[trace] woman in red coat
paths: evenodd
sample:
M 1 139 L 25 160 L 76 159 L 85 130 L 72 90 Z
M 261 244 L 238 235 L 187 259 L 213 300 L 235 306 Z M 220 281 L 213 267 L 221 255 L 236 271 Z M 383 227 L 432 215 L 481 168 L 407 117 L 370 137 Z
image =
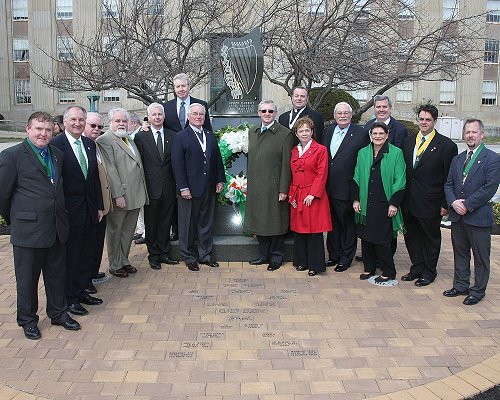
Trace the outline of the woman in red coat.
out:
M 289 192 L 289 202 L 291 206 L 290 223 L 294 236 L 293 265 L 300 271 L 309 270 L 308 275 L 313 276 L 320 272 L 326 272 L 323 232 L 332 230 L 329 205 L 325 187 L 328 169 L 328 153 L 326 147 L 314 141 L 314 123 L 309 117 L 303 117 L 296 122 L 294 129 L 299 143 L 292 151 L 291 161 L 292 179 Z

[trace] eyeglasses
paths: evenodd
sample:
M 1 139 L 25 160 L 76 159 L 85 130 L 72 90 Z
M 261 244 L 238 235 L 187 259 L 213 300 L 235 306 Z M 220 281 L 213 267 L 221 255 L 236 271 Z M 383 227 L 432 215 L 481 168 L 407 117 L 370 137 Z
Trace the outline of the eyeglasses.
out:
M 204 115 L 206 114 L 204 113 L 194 112 L 190 112 L 189 114 L 195 117 L 205 116 Z
M 265 110 L 260 110 L 258 111 L 264 114 L 266 113 L 273 114 L 275 111 L 272 109 L 266 110 L 268 109 L 263 109 Z
M 99 125 L 91 123 L 86 124 L 88 125 L 93 129 L 95 129 L 96 127 L 101 130 L 105 127 L 103 125 Z

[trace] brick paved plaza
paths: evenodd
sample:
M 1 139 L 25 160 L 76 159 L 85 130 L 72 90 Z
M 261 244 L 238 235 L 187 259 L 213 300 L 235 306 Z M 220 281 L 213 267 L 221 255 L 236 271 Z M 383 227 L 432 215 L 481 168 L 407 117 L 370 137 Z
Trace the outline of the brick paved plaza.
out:
M 202 266 L 199 273 L 189 272 L 183 263 L 156 271 L 148 267 L 145 245 L 132 245 L 132 262 L 140 271 L 126 279 L 113 278 L 97 286 L 103 305 L 89 307 L 89 315 L 77 318 L 82 326 L 82 331 L 70 332 L 50 324 L 46 316 L 44 295 L 41 287 L 40 319 L 41 341 L 28 341 L 16 323 L 15 290 L 12 251 L 8 235 L 0 238 L 0 399 L 145 400 L 155 399 L 266 400 L 355 400 L 368 398 L 376 400 L 415 400 L 462 399 L 485 390 L 500 382 L 500 235 L 492 238 L 492 274 L 485 299 L 475 306 L 462 305 L 463 297 L 446 298 L 440 293 L 452 287 L 453 261 L 449 230 L 443 230 L 443 243 L 436 281 L 428 287 L 418 288 L 411 282 L 400 282 L 396 287 L 378 287 L 358 279 L 363 264 L 356 262 L 346 273 L 335 273 L 331 267 L 324 276 L 308 277 L 306 272 L 298 272 L 288 263 L 276 272 L 267 272 L 264 266 L 251 266 L 245 262 L 222 262 L 219 270 Z M 409 259 L 401 237 L 395 260 L 399 277 L 409 270 Z

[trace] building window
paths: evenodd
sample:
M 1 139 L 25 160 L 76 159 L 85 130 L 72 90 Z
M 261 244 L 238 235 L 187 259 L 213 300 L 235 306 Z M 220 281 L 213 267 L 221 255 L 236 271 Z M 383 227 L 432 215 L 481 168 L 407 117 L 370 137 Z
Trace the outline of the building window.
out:
M 325 15 L 325 4 L 326 0 L 309 0 L 307 1 L 308 9 L 308 14 L 312 16 L 321 16 Z
M 413 82 L 402 82 L 397 85 L 396 90 L 396 102 L 403 103 L 411 103 L 412 101 L 413 87 Z
M 500 22 L 500 0 L 487 0 L 487 9 L 486 22 Z
M 12 14 L 13 20 L 27 20 L 28 18 L 28 0 L 12 0 Z
M 29 61 L 29 47 L 28 38 L 13 38 L 13 53 L 14 61 Z
M 441 44 L 441 48 L 442 56 L 443 60 L 452 63 L 456 62 L 458 58 L 458 53 L 459 45 L 457 40 L 455 39 L 445 39 Z
M 459 0 L 443 0 L 443 20 L 446 21 L 451 20 L 455 20 L 458 18 L 459 8 Z
M 118 0 L 102 0 L 102 17 L 104 18 L 108 18 L 117 17 L 118 15 Z
M 482 104 L 485 105 L 495 105 L 496 103 L 497 91 L 497 82 L 495 81 L 483 81 L 482 92 Z
M 56 0 L 56 18 L 59 19 L 72 19 L 73 15 L 73 6 L 72 4 L 73 0 Z
M 69 61 L 73 59 L 73 40 L 71 37 L 67 36 L 58 36 L 57 39 L 57 59 L 63 61 Z
M 456 86 L 456 81 L 448 81 L 444 80 L 440 82 L 440 104 L 454 104 L 455 102 Z
M 102 96 L 104 102 L 119 102 L 120 100 L 120 90 L 118 89 L 109 89 L 103 91 Z
M 412 38 L 401 38 L 398 43 L 397 49 L 398 60 L 403 61 L 408 60 L 412 53 L 411 50 L 413 48 L 414 44 L 414 39 Z
M 148 0 L 148 6 L 147 11 L 148 15 L 163 15 L 164 11 L 164 0 Z
M 366 102 L 368 99 L 368 83 L 366 82 L 360 82 L 358 88 L 354 90 L 350 91 L 350 93 L 357 101 Z
M 403 19 L 414 19 L 415 17 L 415 0 L 402 0 L 399 4 L 399 9 L 398 18 Z
M 484 62 L 484 63 L 489 64 L 498 64 L 499 60 L 500 41 L 495 39 L 486 39 L 485 43 Z
M 368 0 L 355 0 L 355 3 L 354 12 L 358 14 L 358 18 L 368 18 L 370 14 L 370 5 L 368 4 Z
M 74 92 L 66 91 L 59 91 L 58 96 L 59 94 L 59 103 L 62 104 L 66 104 L 75 103 L 76 101 L 75 94 Z
M 31 95 L 30 80 L 28 79 L 16 79 L 15 82 L 15 95 L 16 103 L 19 104 L 27 104 L 31 103 Z

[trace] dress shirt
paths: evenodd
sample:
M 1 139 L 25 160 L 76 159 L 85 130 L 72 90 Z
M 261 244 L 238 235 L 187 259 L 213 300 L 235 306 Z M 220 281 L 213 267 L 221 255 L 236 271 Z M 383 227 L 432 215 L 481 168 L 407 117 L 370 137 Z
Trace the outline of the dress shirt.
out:
M 348 130 L 350 126 L 350 123 L 348 126 L 342 129 L 337 125 L 334 130 L 332 137 L 332 139 L 330 145 L 330 153 L 332 159 L 336 154 L 342 142 L 345 137 L 345 135 Z
M 79 160 L 79 156 L 76 143 L 77 140 L 66 131 L 65 130 L 65 134 L 69 142 L 77 160 Z M 88 158 L 86 153 L 85 146 L 83 142 L 82 137 L 79 138 L 82 148 L 82 152 L 85 158 L 86 165 L 88 166 Z

